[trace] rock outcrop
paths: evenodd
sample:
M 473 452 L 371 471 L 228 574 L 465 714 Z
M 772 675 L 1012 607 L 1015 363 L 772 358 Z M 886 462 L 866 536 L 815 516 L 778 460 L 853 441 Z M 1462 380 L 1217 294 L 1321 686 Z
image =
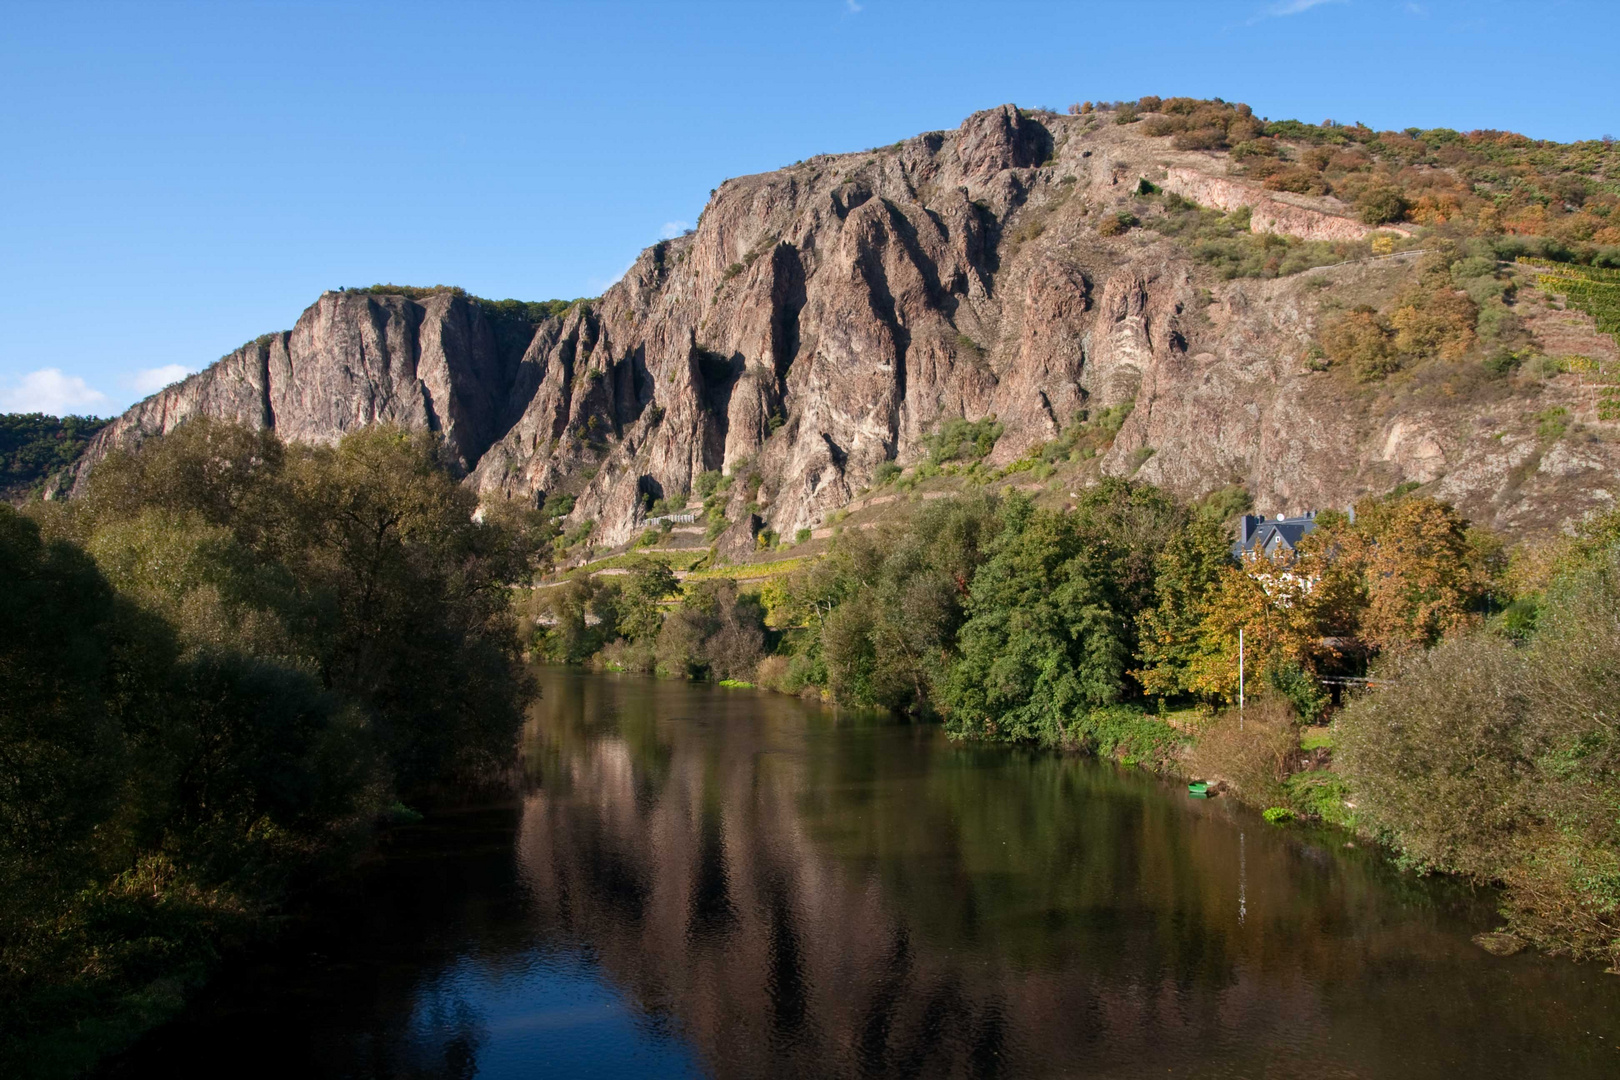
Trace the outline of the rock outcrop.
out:
M 1302 239 L 1331 242 L 1361 240 L 1377 232 L 1409 237 L 1410 230 L 1400 226 L 1368 226 L 1350 216 L 1350 209 L 1335 199 L 1294 195 L 1284 192 L 1270 192 L 1255 184 L 1211 175 L 1205 171 L 1184 167 L 1170 167 L 1161 183 L 1163 188 L 1200 205 L 1212 207 L 1229 213 L 1248 206 L 1253 231 L 1295 236 Z
M 1251 195 L 1215 154 L 1179 151 L 1105 118 L 1032 113 L 1007 106 L 973 115 L 955 132 L 932 132 L 866 153 L 818 156 L 772 173 L 729 179 L 717 189 L 693 233 L 649 247 L 605 295 L 538 323 L 517 324 L 460 295 L 324 294 L 288 332 L 264 337 L 133 408 L 99 435 L 78 468 L 78 483 L 104 454 L 203 414 L 274 428 L 292 441 L 331 442 L 358 425 L 385 420 L 440 432 L 471 485 L 487 498 L 575 494 L 574 520 L 595 520 L 601 542 L 622 542 L 642 529 L 648 503 L 689 489 L 701 471 L 743 467 L 762 478 L 757 493 L 738 485 L 728 544 L 741 549 L 755 528 L 812 529 L 864 487 L 880 464 L 923 457 L 928 435 L 947 419 L 995 416 L 1006 428 L 990 463 L 1005 463 L 1054 436 L 1081 411 L 1132 402 L 1135 407 L 1100 469 L 1158 482 L 1189 496 L 1241 482 L 1268 511 L 1336 505 L 1407 480 L 1436 484 L 1475 518 L 1513 529 L 1545 527 L 1610 501 L 1617 455 L 1609 442 L 1557 457 L 1536 449 L 1525 402 L 1498 400 L 1483 417 L 1473 406 L 1402 402 L 1303 366 L 1326 296 L 1395 288 L 1411 274 L 1410 259 L 1346 265 L 1281 279 L 1223 281 L 1176 242 L 1142 228 L 1107 237 L 1096 226 L 1129 204 L 1144 176 L 1214 206 Z M 1302 197 L 1255 210 L 1255 227 L 1320 239 L 1359 239 L 1367 227 Z M 1560 498 L 1553 519 L 1536 504 L 1542 486 Z

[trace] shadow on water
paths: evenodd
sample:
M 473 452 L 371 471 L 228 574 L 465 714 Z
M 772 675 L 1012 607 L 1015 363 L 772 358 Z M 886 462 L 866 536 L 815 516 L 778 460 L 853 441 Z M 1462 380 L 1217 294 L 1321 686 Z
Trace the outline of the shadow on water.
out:
M 1402 874 L 1334 834 L 1270 826 L 1227 800 L 1188 801 L 1174 785 L 1091 761 L 949 743 L 934 729 L 845 714 L 766 694 L 545 668 L 523 747 L 528 789 L 515 805 L 444 815 L 392 837 L 384 859 L 343 909 L 272 956 L 237 964 L 185 1018 L 156 1032 L 111 1068 L 112 1076 L 249 1074 L 351 1077 L 684 1076 L 1086 1076 L 1447 1077 L 1484 1070 L 1523 1078 L 1620 1075 L 1620 978 L 1535 955 L 1490 958 L 1468 940 L 1494 924 L 1490 897 Z

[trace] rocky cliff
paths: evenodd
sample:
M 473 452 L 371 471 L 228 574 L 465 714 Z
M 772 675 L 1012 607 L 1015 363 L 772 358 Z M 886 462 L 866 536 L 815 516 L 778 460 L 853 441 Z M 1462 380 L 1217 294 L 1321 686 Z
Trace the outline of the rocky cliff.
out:
M 1134 410 L 1095 469 L 1159 483 L 1188 496 L 1243 483 L 1263 511 L 1335 506 L 1407 481 L 1425 484 L 1475 517 L 1512 531 L 1539 530 L 1611 502 L 1619 453 L 1608 436 L 1550 445 L 1533 418 L 1556 400 L 1582 417 L 1578 389 L 1556 379 L 1486 388 L 1455 371 L 1370 388 L 1306 363 L 1325 310 L 1393 293 L 1413 276 L 1416 257 L 1362 259 L 1282 277 L 1225 279 L 1180 240 L 1121 220 L 1141 191 L 1159 186 L 1210 205 L 1260 207 L 1251 227 L 1313 239 L 1363 240 L 1369 231 L 1334 199 L 1264 192 L 1231 175 L 1225 153 L 1178 150 L 1106 115 L 1062 116 L 1003 107 L 972 115 L 957 131 L 928 133 L 872 152 L 815 157 L 775 172 L 727 180 L 717 189 L 693 233 L 649 247 L 607 294 L 537 323 L 516 324 L 466 297 L 325 293 L 288 332 L 265 336 L 134 407 L 99 435 L 78 468 L 78 483 L 104 454 L 202 413 L 274 428 L 289 439 L 322 442 L 376 420 L 440 431 L 471 484 L 488 498 L 575 494 L 574 520 L 595 520 L 600 542 L 622 542 L 641 530 L 650 501 L 688 491 L 699 473 L 747 464 L 763 481 L 753 496 L 737 486 L 726 543 L 740 549 L 763 524 L 785 534 L 817 524 L 861 490 L 884 461 L 915 462 L 942 421 L 995 416 L 1005 428 L 989 464 L 1004 464 L 1054 436 L 1081 411 L 1134 402 Z M 1613 342 L 1549 304 L 1542 321 L 1598 359 L 1613 359 Z

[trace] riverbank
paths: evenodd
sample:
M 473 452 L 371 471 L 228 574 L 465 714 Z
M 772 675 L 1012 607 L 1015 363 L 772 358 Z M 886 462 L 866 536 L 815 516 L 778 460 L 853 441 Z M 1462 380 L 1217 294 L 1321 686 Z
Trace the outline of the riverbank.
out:
M 1300 1074 L 1436 1078 L 1504 1066 L 1527 1080 L 1585 1080 L 1613 1073 L 1620 984 L 1586 968 L 1533 955 L 1494 958 L 1469 941 L 1493 924 L 1491 898 L 1449 879 L 1418 877 L 1314 827 L 1273 828 L 1230 799 L 1188 800 L 1183 785 L 1077 755 L 947 739 L 940 727 L 704 682 L 611 675 L 547 665 L 521 744 L 528 786 L 513 812 L 436 815 L 407 831 L 345 915 L 265 961 L 230 968 L 196 1007 L 124 1058 L 126 1076 L 211 1077 L 240 1061 L 273 1075 L 468 1075 L 715 1076 L 969 1075 L 988 1065 L 1012 1080 L 1078 1070 L 1108 1074 L 1258 1073 L 1282 1060 Z
M 1502 912 L 1512 933 L 1549 951 L 1620 963 L 1620 825 L 1601 809 L 1620 800 L 1620 584 L 1620 512 L 1585 523 L 1573 537 L 1511 551 L 1443 504 L 1402 489 L 1359 503 L 1352 515 L 1322 511 L 1290 551 L 1236 558 L 1224 524 L 1226 500 L 1188 506 L 1146 486 L 1106 479 L 1062 509 L 1041 509 L 1015 491 L 918 502 L 905 517 L 835 537 L 824 554 L 758 582 L 721 578 L 680 581 L 662 562 L 629 563 L 611 578 L 578 577 L 555 587 L 529 613 L 534 652 L 551 660 L 733 683 L 939 720 L 954 738 L 1084 751 L 1217 782 L 1276 821 L 1317 818 L 1391 847 L 1406 866 L 1506 888 Z M 1329 685 L 1355 686 L 1328 734 Z M 1585 658 L 1575 678 L 1560 681 L 1560 649 Z M 1426 735 L 1415 738 L 1402 710 L 1424 717 Z

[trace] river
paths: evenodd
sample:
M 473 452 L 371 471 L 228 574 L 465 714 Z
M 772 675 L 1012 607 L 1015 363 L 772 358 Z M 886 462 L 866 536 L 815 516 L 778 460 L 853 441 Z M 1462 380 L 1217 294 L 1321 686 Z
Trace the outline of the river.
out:
M 1613 1077 L 1620 1074 L 1620 979 L 1591 966 L 1529 954 L 1494 958 L 1469 940 L 1496 925 L 1491 896 L 1402 872 L 1334 831 L 1271 825 L 1229 799 L 1190 800 L 1181 787 L 1127 768 L 1052 754 L 952 744 L 935 728 L 846 713 L 766 693 L 545 667 L 525 738 L 526 793 L 512 804 L 446 813 L 390 835 L 381 862 L 339 909 L 271 954 L 235 963 L 182 1018 L 151 1034 L 110 1069 L 112 1076 L 589 1077 L 1362 1077 Z

